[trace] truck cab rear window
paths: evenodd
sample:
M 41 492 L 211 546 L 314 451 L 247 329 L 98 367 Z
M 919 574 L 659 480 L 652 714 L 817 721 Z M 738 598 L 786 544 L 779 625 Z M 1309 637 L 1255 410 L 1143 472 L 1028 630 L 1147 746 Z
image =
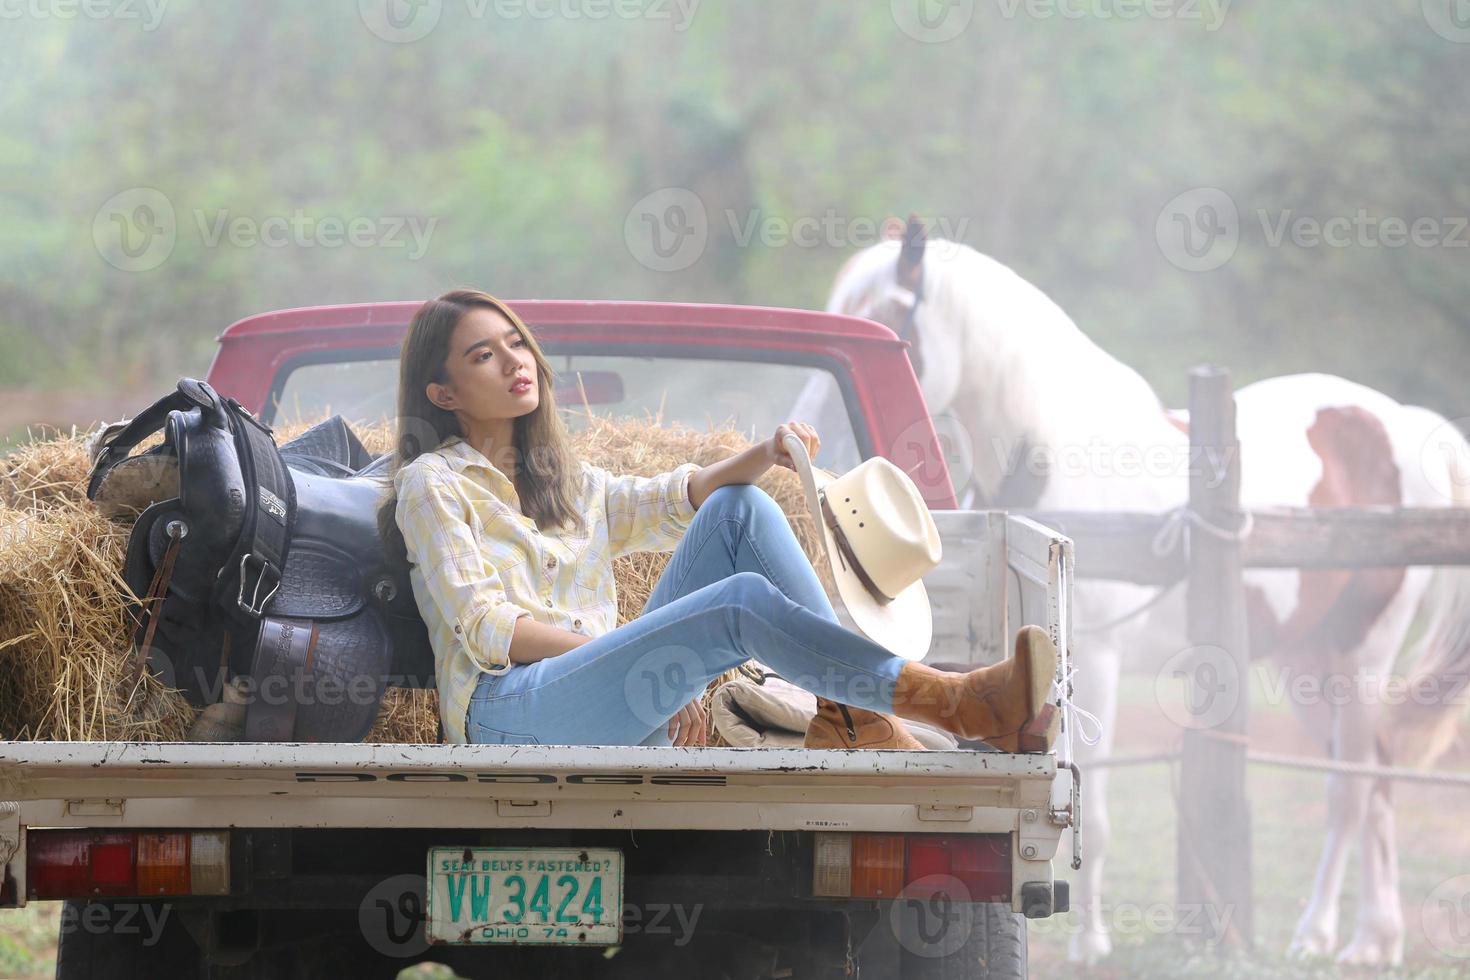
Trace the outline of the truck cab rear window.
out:
M 585 427 L 587 410 L 596 415 L 645 418 L 661 412 L 664 423 L 676 422 L 698 430 L 729 424 L 754 441 L 769 437 L 779 423 L 795 419 L 812 423 L 823 439 L 818 464 L 839 473 L 858 465 L 862 458 L 834 376 L 824 368 L 767 362 L 621 355 L 549 354 L 557 378 L 555 394 L 566 423 L 573 432 Z M 270 421 L 271 425 L 285 425 L 339 413 L 352 425 L 371 425 L 392 418 L 396 411 L 398 360 L 388 358 L 299 365 L 287 374 Z M 812 386 L 831 391 L 820 411 L 798 407 L 799 397 Z

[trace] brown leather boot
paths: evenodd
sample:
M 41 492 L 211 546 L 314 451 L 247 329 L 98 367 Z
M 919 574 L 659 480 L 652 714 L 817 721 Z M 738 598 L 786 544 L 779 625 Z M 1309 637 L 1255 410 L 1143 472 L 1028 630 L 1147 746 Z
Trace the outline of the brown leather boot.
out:
M 804 747 L 818 749 L 895 749 L 922 750 L 926 747 L 911 735 L 899 719 L 894 716 L 840 704 L 823 698 L 817 698 L 818 711 L 810 723 L 805 736 Z
M 1035 626 L 1025 626 L 1017 634 L 1013 658 L 964 673 L 944 671 L 915 662 L 905 662 L 895 688 L 895 713 L 904 718 L 928 723 L 963 738 L 982 739 L 1006 752 L 1050 752 L 1059 731 L 1060 716 L 1056 706 L 1045 701 L 1057 671 L 1059 654 L 1045 630 Z

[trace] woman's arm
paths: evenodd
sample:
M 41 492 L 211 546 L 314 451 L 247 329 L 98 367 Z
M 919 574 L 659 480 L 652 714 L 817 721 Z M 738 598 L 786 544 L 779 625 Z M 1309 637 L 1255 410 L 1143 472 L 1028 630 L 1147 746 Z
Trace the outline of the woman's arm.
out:
M 508 650 L 509 657 L 512 663 L 531 663 L 561 655 L 590 641 L 592 637 L 545 624 L 526 616 L 515 621 L 514 631 Z
M 726 485 L 739 484 L 754 484 L 773 464 L 795 470 L 794 462 L 781 445 L 781 440 L 787 432 L 794 434 L 805 444 L 809 456 L 814 461 L 821 442 L 812 426 L 798 421 L 780 424 L 772 437 L 733 456 L 705 466 L 690 476 L 688 485 L 690 501 L 697 509 L 714 490 Z
M 667 472 L 647 477 L 630 474 L 615 475 L 602 468 L 584 462 L 584 466 L 602 483 L 609 556 L 614 559 L 639 551 L 672 552 L 695 516 L 695 508 L 687 492 L 688 478 L 701 467 L 692 462 L 682 464 Z

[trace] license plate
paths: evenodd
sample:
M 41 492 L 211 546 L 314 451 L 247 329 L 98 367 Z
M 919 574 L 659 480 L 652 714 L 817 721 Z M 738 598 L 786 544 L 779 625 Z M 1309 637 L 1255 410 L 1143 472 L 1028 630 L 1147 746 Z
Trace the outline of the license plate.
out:
M 431 943 L 466 944 L 614 945 L 621 942 L 623 878 L 623 855 L 615 849 L 550 848 L 432 847 L 428 857 L 428 938 Z

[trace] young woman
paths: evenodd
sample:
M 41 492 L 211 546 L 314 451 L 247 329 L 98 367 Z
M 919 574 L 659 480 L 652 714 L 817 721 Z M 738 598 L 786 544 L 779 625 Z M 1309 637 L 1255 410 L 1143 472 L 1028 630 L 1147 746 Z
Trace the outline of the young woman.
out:
M 518 744 L 702 744 L 704 729 L 699 696 L 717 675 L 753 657 L 820 697 L 859 709 L 868 748 L 905 744 L 901 724 L 884 725 L 888 712 L 1014 751 L 1024 725 L 1039 732 L 1031 749 L 1049 750 L 1056 724 L 1037 720 L 1056 667 L 1056 652 L 1040 630 L 1022 633 L 1015 658 L 965 674 L 942 671 L 896 657 L 879 644 L 842 626 L 779 506 L 753 483 L 772 465 L 795 466 L 779 440 L 788 431 L 800 437 L 814 458 L 821 442 L 809 424 L 788 421 L 762 443 L 708 467 L 687 463 L 656 477 L 617 476 L 576 458 L 552 395 L 553 373 L 530 330 L 507 305 L 482 291 L 455 290 L 425 304 L 414 316 L 402 349 L 394 492 L 380 516 L 386 541 L 399 541 L 434 650 L 443 726 L 449 741 Z M 638 619 L 617 627 L 612 559 L 642 549 L 674 552 Z

